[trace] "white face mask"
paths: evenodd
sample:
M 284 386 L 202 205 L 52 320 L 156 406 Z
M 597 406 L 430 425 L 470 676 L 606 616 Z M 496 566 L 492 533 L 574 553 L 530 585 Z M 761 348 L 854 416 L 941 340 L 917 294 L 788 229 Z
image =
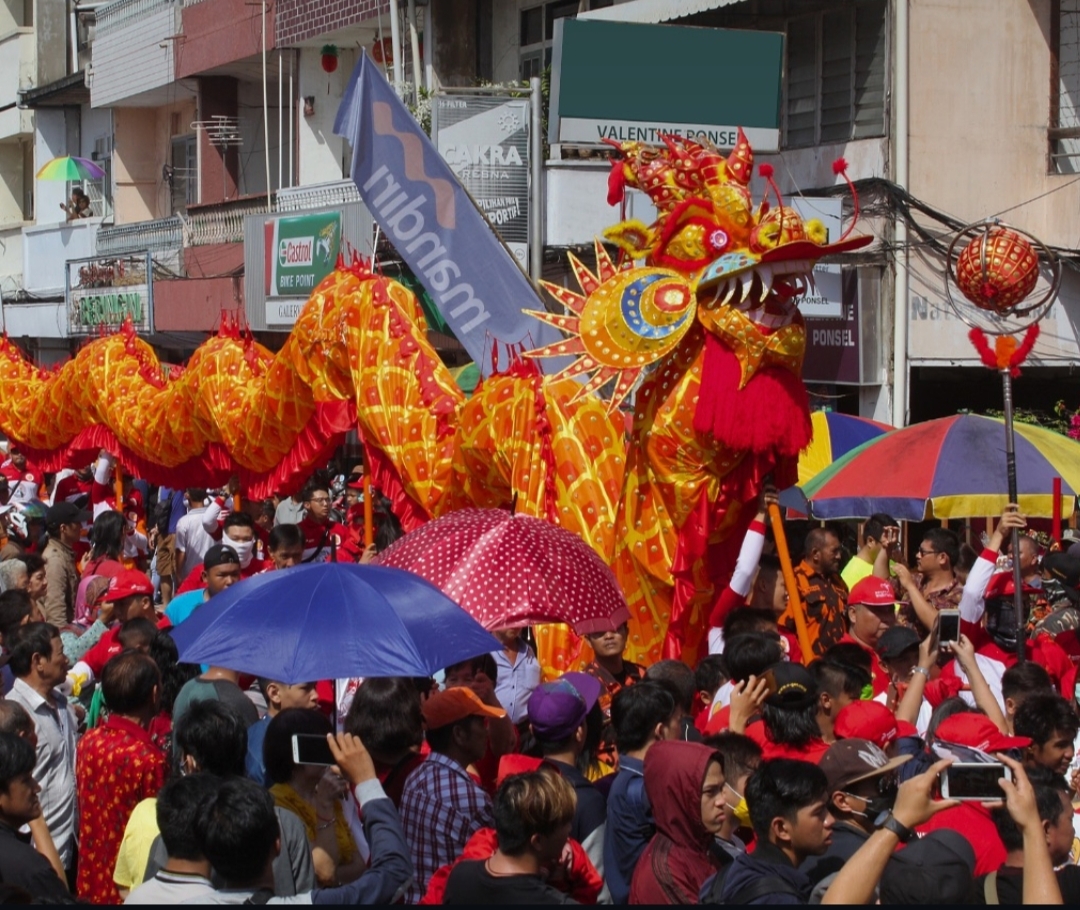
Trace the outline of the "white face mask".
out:
M 240 564 L 242 568 L 247 568 L 252 561 L 255 542 L 254 540 L 243 542 L 237 542 L 228 537 L 228 545 L 235 549 L 240 559 Z

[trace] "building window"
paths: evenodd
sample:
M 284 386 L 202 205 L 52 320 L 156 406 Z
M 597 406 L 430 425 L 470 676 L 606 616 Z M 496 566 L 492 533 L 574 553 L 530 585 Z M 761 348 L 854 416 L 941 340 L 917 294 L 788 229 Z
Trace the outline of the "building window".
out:
M 1065 174 L 1080 173 L 1080 0 L 1055 0 L 1051 8 L 1052 58 L 1052 83 L 1049 138 L 1050 169 L 1052 173 Z
M 520 71 L 523 82 L 533 76 L 539 76 L 551 63 L 554 24 L 557 19 L 576 16 L 581 6 L 578 0 L 554 0 L 523 9 L 520 14 Z M 591 0 L 586 5 L 588 9 L 598 9 L 613 5 L 614 0 Z
M 171 141 L 171 164 L 166 167 L 166 176 L 170 190 L 171 214 L 186 213 L 187 207 L 198 203 L 199 196 L 196 135 L 174 136 Z
M 784 104 L 784 147 L 797 148 L 885 135 L 886 57 L 886 0 L 862 0 L 842 7 L 786 20 L 786 88 Z

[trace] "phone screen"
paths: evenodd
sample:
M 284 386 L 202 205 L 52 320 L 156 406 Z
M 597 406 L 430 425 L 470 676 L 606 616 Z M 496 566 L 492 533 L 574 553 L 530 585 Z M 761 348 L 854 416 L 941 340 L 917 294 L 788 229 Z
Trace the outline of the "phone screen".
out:
M 336 764 L 325 736 L 310 734 L 293 734 L 292 741 L 293 760 L 297 764 L 330 766 Z
M 939 615 L 939 642 L 943 644 L 949 642 L 958 642 L 960 637 L 960 616 L 958 611 L 942 611 Z
M 1005 766 L 999 763 L 976 764 L 966 763 L 953 765 L 945 770 L 942 791 L 942 795 L 952 799 L 980 801 L 998 800 L 1003 798 L 1004 794 L 998 782 L 1003 777 L 1011 777 Z

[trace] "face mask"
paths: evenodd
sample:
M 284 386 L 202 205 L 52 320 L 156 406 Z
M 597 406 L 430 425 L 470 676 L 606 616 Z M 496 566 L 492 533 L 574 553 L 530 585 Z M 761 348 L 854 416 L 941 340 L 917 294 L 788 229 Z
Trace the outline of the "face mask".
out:
M 238 554 L 242 568 L 247 568 L 252 560 L 255 541 L 239 542 L 233 541 L 230 537 L 229 544 Z
M 737 804 L 732 809 L 732 813 L 738 822 L 740 827 L 751 827 L 750 814 L 746 797 L 738 793 L 729 783 L 728 788 L 739 800 Z
M 871 819 L 876 819 L 879 815 L 892 809 L 895 799 L 895 793 L 887 795 L 881 796 L 868 800 L 863 797 L 853 797 L 862 800 L 866 802 L 866 811 L 861 812 L 848 808 L 849 814 Z M 844 794 L 850 797 L 852 794 Z

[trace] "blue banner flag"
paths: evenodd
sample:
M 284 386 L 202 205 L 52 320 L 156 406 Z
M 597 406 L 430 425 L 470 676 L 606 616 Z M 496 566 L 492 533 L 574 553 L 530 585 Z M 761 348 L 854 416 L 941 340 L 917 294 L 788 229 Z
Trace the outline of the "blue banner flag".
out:
M 434 301 L 451 330 L 486 375 L 492 372 L 492 350 L 496 342 L 503 358 L 514 346 L 527 350 L 561 340 L 558 330 L 522 313 L 522 309 L 544 309 L 533 285 L 498 239 L 486 218 L 479 212 L 442 157 L 369 56 L 363 53 L 347 88 L 335 121 L 335 133 L 351 142 L 353 152 L 352 177 L 367 208 Z

